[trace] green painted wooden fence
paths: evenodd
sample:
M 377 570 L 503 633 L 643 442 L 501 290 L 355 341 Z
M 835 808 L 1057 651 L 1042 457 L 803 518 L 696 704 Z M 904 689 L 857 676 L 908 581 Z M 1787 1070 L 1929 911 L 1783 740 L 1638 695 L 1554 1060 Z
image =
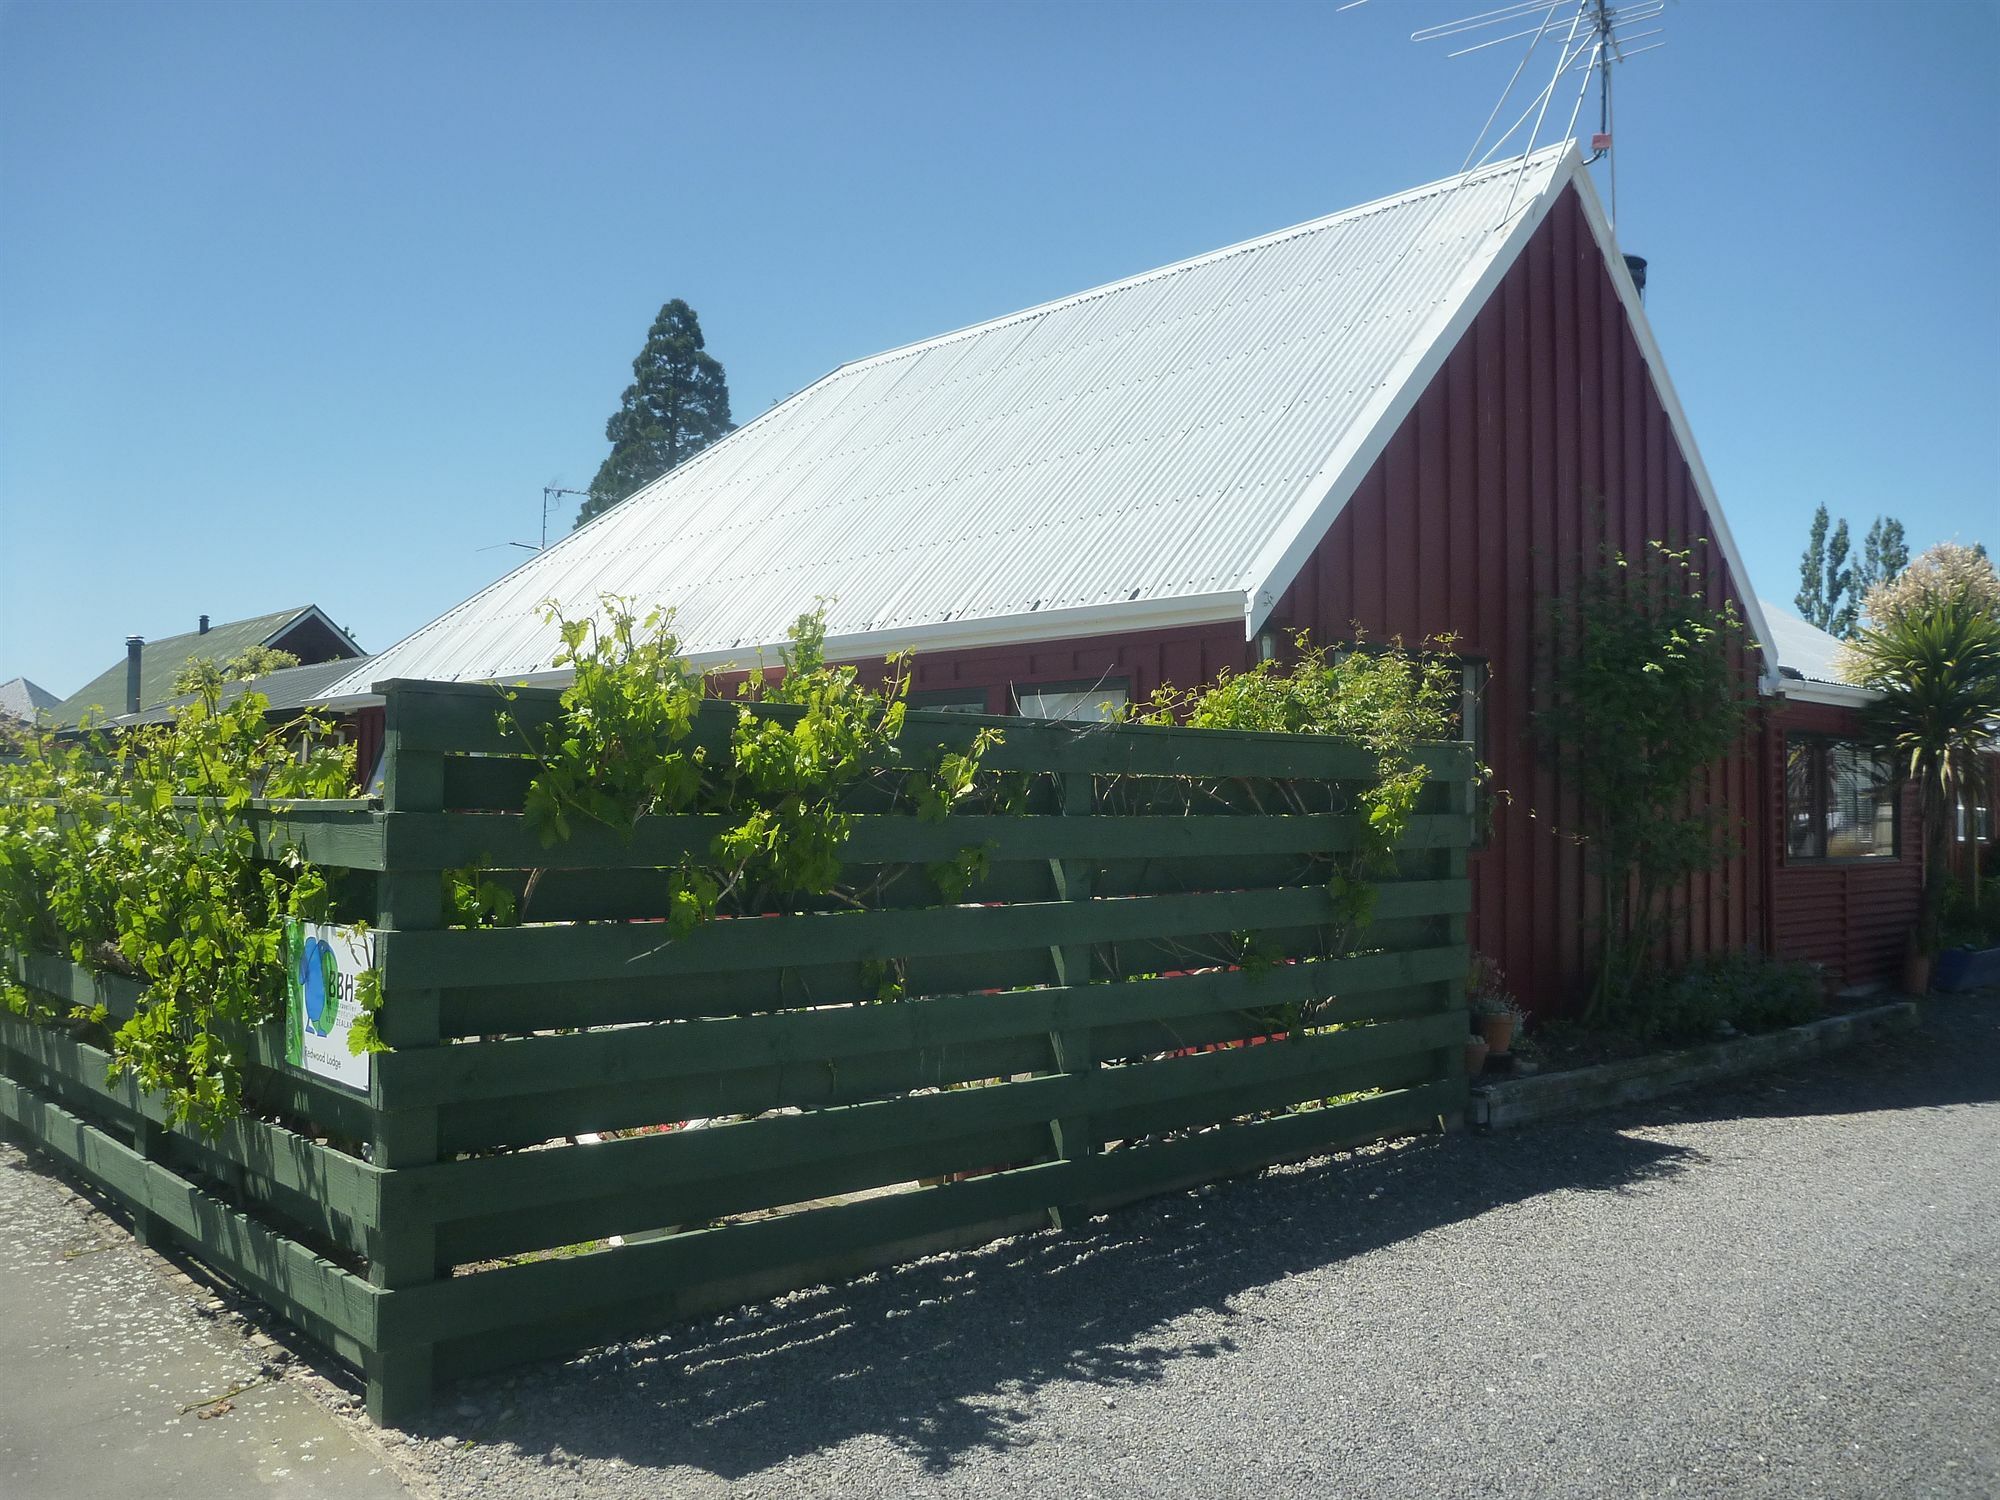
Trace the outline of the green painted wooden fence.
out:
M 0 1014 L 0 1110 L 13 1133 L 53 1153 L 131 1208 L 142 1237 L 176 1243 L 246 1287 L 365 1374 L 370 1414 L 385 1422 L 422 1409 L 438 1381 L 638 1332 L 670 1320 L 955 1245 L 1077 1218 L 1135 1198 L 1368 1139 L 1429 1129 L 1462 1108 L 1469 749 L 1427 747 L 1425 800 L 1354 953 L 1333 953 L 1327 856 L 1355 846 L 1357 822 L 1343 809 L 1373 757 L 1337 741 L 1226 732 L 1009 721 L 988 767 L 1032 773 L 1028 812 L 930 823 L 887 811 L 861 815 L 842 853 L 858 884 L 889 875 L 870 910 L 787 910 L 719 921 L 669 941 L 660 865 L 706 845 L 713 826 L 697 816 L 647 819 L 629 840 L 589 832 L 545 850 L 518 812 L 531 767 L 497 729 L 491 687 L 387 683 L 385 781 L 380 799 L 258 810 L 266 845 L 372 875 L 377 946 L 386 1041 L 366 1096 L 286 1068 L 277 1029 L 259 1040 L 249 1089 L 259 1111 L 211 1141 L 163 1128 L 157 1102 L 105 1079 L 107 1056 L 62 1031 Z M 534 891 L 519 928 L 448 930 L 439 871 L 477 862 Z M 33 989 L 130 1013 L 133 986 L 42 955 L 12 955 L 14 973 Z M 958 903 L 942 899 L 921 869 L 975 843 L 990 848 L 989 875 Z M 919 744 L 963 744 L 984 720 L 913 712 L 905 734 Z M 1162 778 L 1190 778 L 1213 790 L 1202 811 L 1160 812 Z M 511 706 L 530 725 L 556 713 L 555 692 L 530 690 Z M 902 999 L 871 1004 L 883 963 L 904 975 Z M 735 709 L 705 708 L 696 733 L 720 738 Z M 1286 1032 L 1276 1015 L 1303 1003 L 1311 1020 Z M 1252 938 L 1264 957 L 1248 968 L 1234 961 Z

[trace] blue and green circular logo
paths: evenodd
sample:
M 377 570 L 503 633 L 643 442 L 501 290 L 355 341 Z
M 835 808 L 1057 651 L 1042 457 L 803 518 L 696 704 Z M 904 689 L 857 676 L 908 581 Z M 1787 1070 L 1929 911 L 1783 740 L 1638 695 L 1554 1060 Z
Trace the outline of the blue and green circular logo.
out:
M 332 1032 L 337 1018 L 340 989 L 337 963 L 331 945 L 316 937 L 307 937 L 300 946 L 298 978 L 300 982 L 306 1025 L 314 1034 L 323 1038 Z

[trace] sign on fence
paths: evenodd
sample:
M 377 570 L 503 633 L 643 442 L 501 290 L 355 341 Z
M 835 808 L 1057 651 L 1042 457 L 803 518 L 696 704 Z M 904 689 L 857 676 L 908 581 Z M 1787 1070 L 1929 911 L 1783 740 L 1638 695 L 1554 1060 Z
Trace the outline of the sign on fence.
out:
M 353 1053 L 349 1044 L 352 1027 L 361 1009 L 356 990 L 357 975 L 374 967 L 374 932 L 293 920 L 286 927 L 287 1011 L 287 1059 L 294 1067 L 363 1092 L 370 1088 L 370 1053 Z

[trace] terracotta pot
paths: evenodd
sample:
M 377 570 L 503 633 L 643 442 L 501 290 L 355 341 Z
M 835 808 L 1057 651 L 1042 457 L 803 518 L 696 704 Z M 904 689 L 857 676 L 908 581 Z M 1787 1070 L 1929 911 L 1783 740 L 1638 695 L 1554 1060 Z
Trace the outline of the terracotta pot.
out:
M 1929 992 L 1932 961 L 1932 956 L 1913 945 L 1906 953 L 1903 967 L 1902 989 L 1905 994 L 1913 996 L 1923 996 Z
M 1469 1076 L 1477 1076 L 1483 1071 L 1489 1050 L 1488 1045 L 1483 1037 L 1470 1037 L 1466 1045 L 1466 1070 Z
M 1483 1015 L 1478 1018 L 1479 1025 L 1491 1054 L 1495 1056 L 1506 1056 L 1510 1050 L 1517 1022 L 1516 1017 L 1510 1014 Z

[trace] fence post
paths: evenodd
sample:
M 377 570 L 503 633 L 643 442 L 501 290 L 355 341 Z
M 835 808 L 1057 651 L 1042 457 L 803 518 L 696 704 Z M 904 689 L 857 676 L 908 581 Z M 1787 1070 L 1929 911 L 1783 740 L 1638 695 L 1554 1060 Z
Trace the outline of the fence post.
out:
M 1095 1070 L 1094 1033 L 1087 1027 L 1054 1030 L 1048 1034 L 1056 1072 L 1084 1076 Z M 1086 1112 L 1051 1120 L 1052 1143 L 1056 1159 L 1078 1163 L 1094 1154 L 1093 1123 Z M 1066 901 L 1091 899 L 1094 883 L 1092 868 L 1086 861 L 1050 860 L 1057 898 Z M 1050 948 L 1058 985 L 1086 986 L 1091 979 L 1091 947 L 1083 943 Z M 1095 810 L 1095 776 L 1089 772 L 1067 772 L 1062 778 L 1064 816 L 1091 816 Z M 1050 1224 L 1058 1230 L 1080 1226 L 1089 1218 L 1084 1194 L 1079 1193 L 1070 1203 L 1049 1206 Z
M 158 1161 L 164 1128 L 144 1114 L 142 1108 L 143 1094 L 136 1082 L 128 1078 L 124 1083 L 127 1096 L 135 1111 L 134 1148 L 149 1163 Z M 147 1208 L 135 1204 L 132 1213 L 132 1230 L 135 1240 L 142 1246 L 157 1251 L 166 1250 L 171 1240 L 164 1222 Z
M 392 1186 L 395 1169 L 430 1165 L 440 1157 L 437 1108 L 397 1109 L 382 1088 L 382 1069 L 377 1067 L 370 1082 L 374 1110 L 373 1164 L 386 1170 L 383 1199 L 376 1217 L 369 1257 L 370 1284 L 385 1291 L 428 1283 L 439 1275 L 435 1223 L 427 1214 L 418 1217 Z M 443 753 L 433 749 L 405 749 L 402 740 L 417 706 L 391 683 L 385 693 L 384 812 L 439 812 L 443 805 Z M 373 1422 L 392 1425 L 428 1408 L 435 1378 L 431 1344 L 371 1350 L 365 1361 L 367 1410 Z M 379 888 L 379 927 L 392 932 L 435 930 L 444 926 L 441 871 L 392 867 L 381 872 Z M 379 1021 L 381 1038 L 394 1049 L 432 1047 L 441 1044 L 439 992 L 434 989 L 394 989 L 384 984 Z

